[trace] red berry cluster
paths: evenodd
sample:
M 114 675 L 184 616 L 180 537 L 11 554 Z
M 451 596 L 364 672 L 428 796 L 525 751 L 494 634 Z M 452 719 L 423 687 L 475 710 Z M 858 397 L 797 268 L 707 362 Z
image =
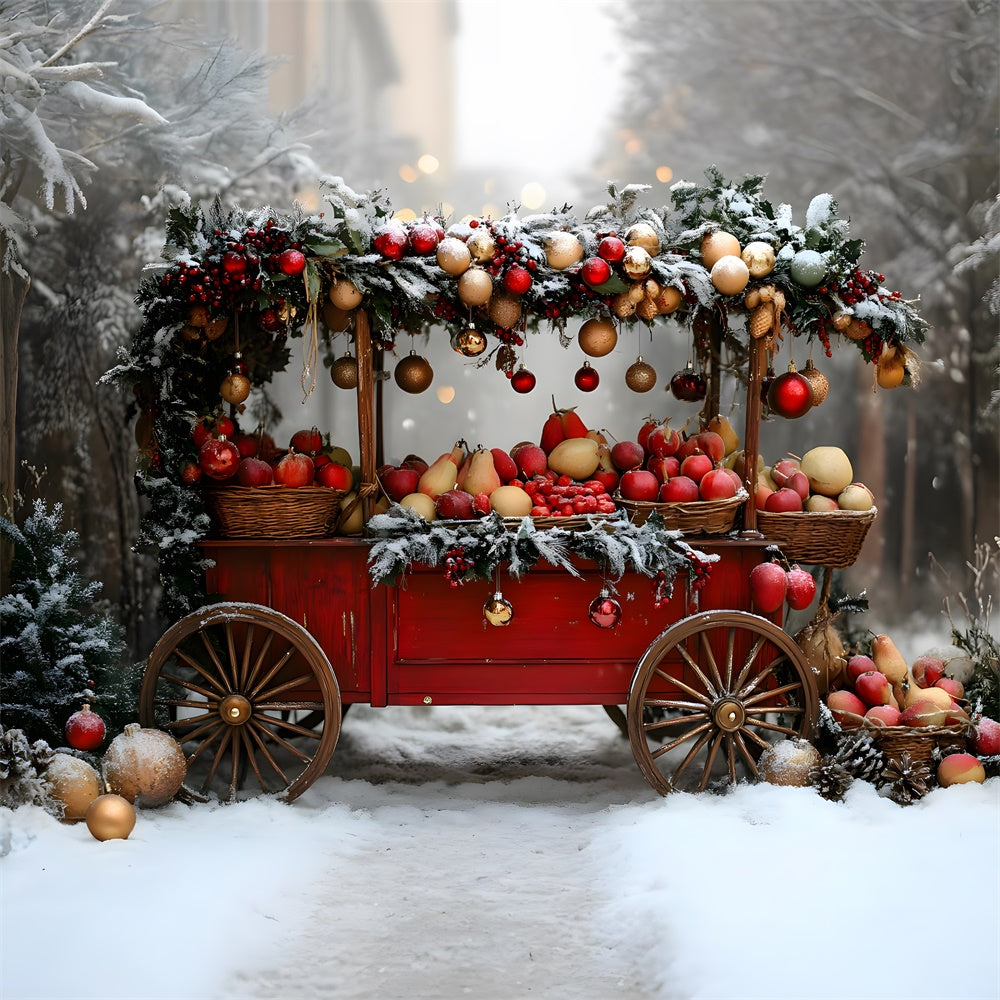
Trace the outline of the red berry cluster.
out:
M 521 241 L 509 240 L 504 235 L 497 233 L 493 223 L 488 220 L 484 224 L 494 238 L 495 249 L 492 258 L 485 264 L 485 268 L 494 280 L 499 280 L 505 290 L 513 295 L 524 295 L 531 287 L 538 264 L 528 256 L 528 251 Z M 476 228 L 480 223 L 475 219 L 470 221 L 470 226 Z
M 672 596 L 673 590 L 672 580 L 668 581 L 666 574 L 663 570 L 659 570 L 654 579 L 653 598 L 653 605 L 656 610 L 660 610 L 668 604 Z
M 826 357 L 832 357 L 832 353 L 831 342 L 827 323 L 825 319 L 819 319 L 816 324 L 816 330 L 817 336 L 823 346 Z
M 884 275 L 870 270 L 855 269 L 852 275 L 843 283 L 819 288 L 821 294 L 836 293 L 847 306 L 852 306 L 866 299 L 879 296 L 881 283 L 885 280 Z M 902 297 L 900 292 L 894 291 L 886 294 L 888 298 L 894 301 L 899 301 Z
M 569 517 L 590 514 L 610 514 L 615 512 L 616 506 L 602 482 L 595 480 L 580 482 L 563 475 L 554 480 L 544 476 L 535 477 L 524 484 L 524 490 L 533 499 L 533 506 L 530 513 L 532 517 Z
M 465 550 L 463 546 L 456 546 L 446 552 L 444 560 L 444 577 L 450 587 L 456 588 L 462 585 L 465 573 L 474 566 L 474 560 L 465 556 Z

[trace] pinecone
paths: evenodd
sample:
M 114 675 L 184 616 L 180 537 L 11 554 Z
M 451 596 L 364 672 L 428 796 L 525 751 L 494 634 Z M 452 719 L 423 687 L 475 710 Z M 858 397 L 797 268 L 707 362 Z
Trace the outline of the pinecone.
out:
M 887 787 L 891 799 L 901 805 L 907 805 L 927 794 L 932 777 L 932 771 L 929 764 L 912 758 L 908 752 L 903 751 L 898 760 L 892 760 L 882 773 L 882 787 Z
M 750 336 L 755 340 L 768 335 L 771 331 L 774 320 L 774 309 L 771 301 L 761 303 L 754 308 L 750 314 L 749 327 Z
M 877 784 L 886 768 L 887 759 L 883 751 L 877 747 L 869 736 L 855 732 L 845 740 L 835 757 L 849 772 L 855 778 Z
M 809 784 L 817 790 L 821 796 L 831 801 L 840 801 L 852 783 L 854 778 L 844 766 L 833 759 L 826 759 L 809 770 Z

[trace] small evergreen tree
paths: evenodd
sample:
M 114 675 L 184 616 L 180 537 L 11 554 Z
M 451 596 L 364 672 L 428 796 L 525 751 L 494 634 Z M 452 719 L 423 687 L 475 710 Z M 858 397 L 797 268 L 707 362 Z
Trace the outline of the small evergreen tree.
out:
M 32 513 L 20 527 L 0 517 L 0 531 L 13 545 L 10 592 L 0 599 L 0 720 L 6 729 L 19 728 L 32 740 L 42 739 L 54 746 L 65 744 L 64 727 L 67 718 L 96 692 L 101 698 L 100 710 L 107 725 L 110 716 L 119 714 L 129 689 L 129 672 L 119 666 L 125 647 L 122 627 L 100 611 L 95 604 L 102 584 L 82 578 L 73 553 L 80 541 L 76 532 L 62 530 L 63 507 L 57 503 L 50 512 L 43 501 L 35 500 Z

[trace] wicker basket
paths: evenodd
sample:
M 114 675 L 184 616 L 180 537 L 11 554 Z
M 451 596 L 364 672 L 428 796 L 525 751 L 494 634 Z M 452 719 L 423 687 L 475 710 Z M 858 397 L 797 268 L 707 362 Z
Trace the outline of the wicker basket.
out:
M 664 503 L 627 500 L 619 496 L 615 497 L 616 503 L 628 512 L 634 524 L 643 524 L 652 512 L 658 512 L 663 519 L 666 528 L 681 531 L 687 535 L 714 535 L 725 534 L 733 528 L 737 514 L 749 494 L 741 489 L 734 498 L 723 500 Z
M 911 761 L 934 765 L 936 751 L 942 755 L 967 752 L 970 730 L 967 725 L 960 725 L 941 727 L 909 727 L 905 726 L 879 727 L 866 724 L 863 728 L 878 748 L 893 762 L 898 763 L 904 753 L 908 754 Z
M 306 487 L 266 486 L 258 487 L 222 486 L 207 488 L 204 492 L 207 506 L 218 537 L 230 539 L 273 539 L 325 537 L 333 532 L 343 492 L 325 487 Z
M 877 509 L 873 506 L 869 511 L 795 512 L 777 513 L 758 510 L 756 516 L 757 528 L 771 541 L 778 545 L 789 561 L 839 568 L 851 566 L 857 559 L 866 535 L 877 514 Z

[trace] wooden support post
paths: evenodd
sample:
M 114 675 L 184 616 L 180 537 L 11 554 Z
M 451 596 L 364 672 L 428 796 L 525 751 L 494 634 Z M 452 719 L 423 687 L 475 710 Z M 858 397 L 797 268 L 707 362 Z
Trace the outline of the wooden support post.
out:
M 359 487 L 363 519 L 366 524 L 371 515 L 377 498 L 376 463 L 376 437 L 374 411 L 374 369 L 369 317 L 363 309 L 359 309 L 355 321 L 355 348 L 358 370 L 357 405 L 361 479 Z
M 751 338 L 750 343 L 746 417 L 744 437 L 744 466 L 743 485 L 750 495 L 744 506 L 744 535 L 756 537 L 760 535 L 756 525 L 755 497 L 757 481 L 757 463 L 759 451 L 759 435 L 762 412 L 762 386 L 766 371 L 766 359 L 767 351 L 764 338 Z

